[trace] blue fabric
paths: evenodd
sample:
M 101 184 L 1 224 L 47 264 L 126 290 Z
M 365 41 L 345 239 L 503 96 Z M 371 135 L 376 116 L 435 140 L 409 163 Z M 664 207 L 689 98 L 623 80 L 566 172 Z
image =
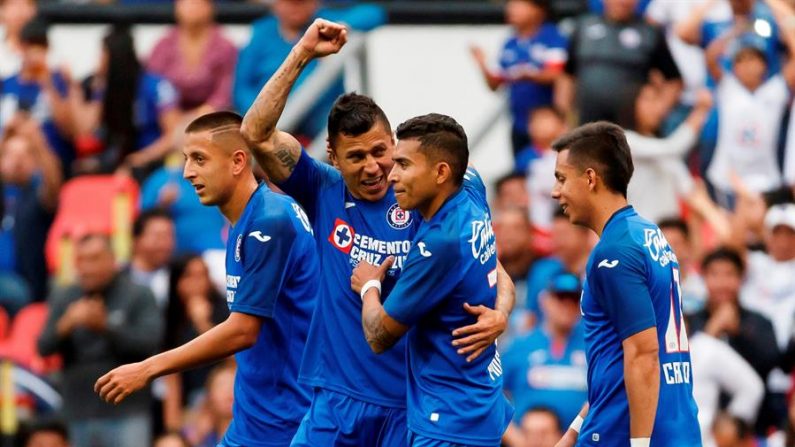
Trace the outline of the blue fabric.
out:
M 526 285 L 527 289 L 526 308 L 536 316 L 538 322 L 543 321 L 543 314 L 540 309 L 539 298 L 542 292 L 546 290 L 553 278 L 566 271 L 564 265 L 559 259 L 552 257 L 547 257 L 537 260 L 532 264 L 527 276 Z
M 365 402 L 385 407 L 406 408 L 406 384 L 405 341 L 401 341 L 391 350 L 380 355 L 374 355 L 364 337 L 361 322 L 361 297 L 350 289 L 350 279 L 354 267 L 360 259 L 378 265 L 389 255 L 397 256 L 383 283 L 382 294 L 388 297 L 400 273 L 420 219 L 412 213 L 406 213 L 398 207 L 391 188 L 379 202 L 371 202 L 355 199 L 348 190 L 339 172 L 327 164 L 314 160 L 304 151 L 295 169 L 287 181 L 278 186 L 294 198 L 306 209 L 314 231 L 322 266 L 320 291 L 301 367 L 300 381 L 308 385 L 334 391 Z
M 240 218 L 231 230 L 226 252 L 227 302 L 231 312 L 239 312 L 262 317 L 262 324 L 256 343 L 250 348 L 236 354 L 237 372 L 234 388 L 233 420 L 224 438 L 223 444 L 229 446 L 284 446 L 289 444 L 309 406 L 309 389 L 297 382 L 298 370 L 318 287 L 319 265 L 313 237 L 305 214 L 298 204 L 286 196 L 274 193 L 263 182 L 252 195 Z
M 509 73 L 513 70 L 534 69 L 538 70 L 546 68 L 549 63 L 556 63 L 562 67 L 566 60 L 567 42 L 554 24 L 549 23 L 543 25 L 535 35 L 525 39 L 514 36 L 510 37 L 504 44 L 500 57 L 500 66 L 504 72 Z M 552 85 L 545 85 L 529 81 L 522 81 L 509 84 L 509 105 L 513 119 L 513 129 L 518 133 L 527 134 L 528 130 L 527 122 L 531 111 L 538 107 L 552 104 Z
M 146 72 L 141 75 L 136 99 L 134 105 L 134 123 L 138 133 L 136 148 L 141 149 L 149 145 L 160 138 L 162 132 L 159 119 L 162 112 L 178 107 L 178 94 L 169 81 L 156 75 Z
M 431 219 L 423 223 L 415 236 L 401 277 L 384 303 L 384 309 L 390 317 L 412 328 L 407 334 L 408 394 L 408 427 L 413 433 L 441 441 L 486 446 L 497 445 L 514 412 L 502 393 L 502 369 L 495 345 L 490 346 L 475 360 L 468 363 L 452 344 L 452 331 L 456 328 L 475 323 L 476 319 L 464 310 L 464 303 L 494 307 L 496 299 L 497 261 L 495 239 L 484 185 L 479 175 L 468 168 L 462 188 L 448 200 Z
M 637 215 L 633 208 L 628 206 L 616 212 L 606 224 L 601 239 L 592 252 L 586 268 L 587 276 L 581 301 L 582 322 L 585 332 L 590 409 L 582 428 L 577 445 L 629 447 L 629 410 L 624 378 L 623 340 L 648 328 L 656 328 L 659 338 L 660 384 L 659 401 L 651 442 L 651 446 L 701 446 L 701 439 L 692 392 L 689 349 L 682 316 L 678 265 L 676 257 L 658 227 Z
M 227 228 L 227 222 L 217 208 L 203 206 L 196 195 L 190 182 L 182 177 L 181 167 L 168 168 L 164 167 L 159 169 L 146 179 L 141 188 L 141 208 L 145 210 L 159 206 L 160 196 L 165 187 L 177 187 L 177 199 L 167 209 L 174 221 L 176 233 L 176 253 L 201 253 L 210 249 L 221 249 L 225 248 L 223 233 Z
M 579 324 L 573 331 L 561 353 L 554 353 L 551 338 L 545 329 L 537 328 L 527 335 L 512 342 L 511 348 L 502 355 L 502 362 L 504 374 L 504 386 L 511 398 L 516 409 L 514 419 L 518 424 L 526 412 L 535 407 L 544 407 L 553 410 L 564 424 L 575 419 L 587 398 L 585 343 L 582 328 Z
M 384 407 L 354 399 L 342 394 L 316 387 L 311 407 L 305 416 L 292 442 L 291 447 L 339 446 L 352 447 L 405 447 L 408 434 L 406 424 L 406 409 Z
M 467 445 L 459 443 L 455 443 L 426 437 L 415 433 L 409 433 L 408 440 L 408 446 L 411 447 L 468 447 Z M 494 444 L 494 447 L 498 447 L 500 444 Z
M 248 110 L 263 86 L 276 71 L 288 55 L 296 41 L 287 41 L 281 34 L 275 16 L 267 16 L 253 23 L 250 43 L 240 52 L 237 64 L 233 92 L 233 100 L 235 108 L 242 113 Z M 382 8 L 371 5 L 359 5 L 344 9 L 319 9 L 317 17 L 344 23 L 353 30 L 368 31 L 386 22 L 386 12 Z M 299 127 L 298 132 L 311 136 L 316 135 L 325 127 L 328 113 L 337 97 L 344 93 L 343 79 L 341 78 L 332 84 L 328 91 L 321 95 Z M 296 89 L 311 75 L 317 66 L 319 60 L 313 60 L 306 67 L 295 83 Z
M 57 155 L 65 167 L 72 163 L 75 157 L 74 149 L 69 140 L 60 133 L 53 119 L 52 112 L 41 85 L 35 81 L 24 81 L 17 74 L 2 81 L 0 85 L 0 111 L 12 113 L 21 110 L 26 110 L 41 124 L 41 128 L 51 148 Z M 66 96 L 68 87 L 61 74 L 55 73 L 52 76 L 52 81 L 58 94 L 62 97 Z M 1 118 L 9 119 L 10 115 Z
M 0 271 L 11 272 L 16 272 L 16 245 L 13 231 L 15 224 L 15 216 L 16 204 L 19 194 L 19 188 L 13 185 L 3 185 L 2 192 L 3 207 L 5 215 L 0 216 Z

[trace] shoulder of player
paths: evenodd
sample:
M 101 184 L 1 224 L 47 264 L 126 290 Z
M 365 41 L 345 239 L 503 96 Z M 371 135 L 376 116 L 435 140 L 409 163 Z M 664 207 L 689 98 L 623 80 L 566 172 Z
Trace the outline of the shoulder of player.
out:
M 292 223 L 295 215 L 294 207 L 298 206 L 296 202 L 288 196 L 270 191 L 262 195 L 262 202 L 250 220 L 247 228 L 251 230 L 261 230 L 265 229 L 276 230 L 287 230 L 293 227 Z

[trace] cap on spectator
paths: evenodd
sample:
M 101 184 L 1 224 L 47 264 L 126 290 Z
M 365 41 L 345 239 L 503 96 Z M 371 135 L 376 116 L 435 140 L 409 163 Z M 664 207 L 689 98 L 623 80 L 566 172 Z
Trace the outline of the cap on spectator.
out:
M 576 275 L 569 273 L 561 273 L 552 278 L 547 289 L 552 294 L 559 296 L 567 296 L 571 295 L 578 298 L 581 292 L 581 285 L 580 280 Z
M 26 23 L 20 31 L 20 41 L 26 44 L 35 45 L 48 46 L 48 27 L 47 23 L 40 19 L 33 19 Z
M 783 225 L 795 230 L 795 204 L 790 203 L 786 204 L 773 205 L 767 212 L 764 221 L 765 227 L 770 230 L 771 230 L 778 226 Z

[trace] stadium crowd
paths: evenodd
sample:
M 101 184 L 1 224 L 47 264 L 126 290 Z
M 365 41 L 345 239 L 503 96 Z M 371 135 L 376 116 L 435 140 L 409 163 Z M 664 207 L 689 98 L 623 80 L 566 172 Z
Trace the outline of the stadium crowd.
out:
M 506 89 L 512 122 L 513 171 L 495 182 L 492 199 L 498 258 L 515 283 L 517 303 L 500 345 L 506 391 L 517 411 L 503 442 L 510 447 L 553 447 L 586 398 L 586 367 L 579 301 L 585 266 L 597 236 L 569 223 L 550 194 L 555 183 L 553 141 L 579 122 L 613 121 L 627 129 L 636 171 L 629 188 L 629 200 L 642 215 L 657 222 L 678 257 L 699 416 L 705 446 L 795 446 L 795 400 L 791 399 L 795 361 L 795 128 L 791 91 L 795 85 L 795 0 L 592 0 L 589 14 L 556 21 L 550 0 L 507 0 L 504 15 L 513 32 L 494 62 L 481 47 L 472 46 L 473 70 L 480 70 L 489 89 Z M 116 25 L 105 34 L 96 72 L 86 79 L 73 79 L 68 66 L 49 65 L 47 24 L 36 18 L 35 0 L 0 0 L 0 307 L 0 353 L 15 363 L 16 416 L 23 421 L 20 446 L 97 446 L 126 445 L 185 446 L 215 446 L 230 423 L 235 364 L 230 361 L 163 378 L 118 406 L 108 406 L 93 393 L 93 381 L 112 368 L 182 344 L 227 318 L 222 258 L 229 227 L 217 209 L 202 206 L 182 172 L 181 145 L 185 124 L 206 112 L 229 109 L 244 113 L 315 16 L 339 21 L 364 32 L 386 23 L 384 10 L 367 4 L 324 10 L 317 0 L 274 0 L 271 15 L 252 23 L 252 41 L 240 50 L 227 40 L 213 19 L 213 0 L 175 0 L 175 24 L 149 54 L 138 58 L 129 28 Z M 305 144 L 322 131 L 334 100 L 345 90 L 339 78 L 294 131 Z M 106 199 L 104 223 L 87 218 L 86 203 Z M 90 196 L 68 193 L 80 181 Z M 309 65 L 297 84 L 312 74 Z

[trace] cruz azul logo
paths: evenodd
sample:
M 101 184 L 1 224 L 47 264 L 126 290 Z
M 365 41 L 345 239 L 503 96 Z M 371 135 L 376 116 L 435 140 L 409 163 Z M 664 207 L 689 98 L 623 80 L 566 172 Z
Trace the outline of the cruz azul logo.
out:
M 387 221 L 390 226 L 395 229 L 403 229 L 408 227 L 411 223 L 411 213 L 406 211 L 399 207 L 399 206 L 396 202 L 388 209 L 387 214 Z
M 670 248 L 668 243 L 660 229 L 644 229 L 644 247 L 646 247 L 652 259 L 663 267 L 667 266 L 670 262 L 677 262 L 677 258 Z
M 481 264 L 485 264 L 496 252 L 495 234 L 493 230 L 490 216 L 485 215 L 483 220 L 477 220 L 472 222 L 472 235 L 469 241 L 471 245 L 472 254 L 475 259 L 478 259 Z
M 329 240 L 336 248 L 345 253 L 350 253 L 355 235 L 353 228 L 344 221 L 340 219 L 336 219 L 331 235 L 329 236 Z

